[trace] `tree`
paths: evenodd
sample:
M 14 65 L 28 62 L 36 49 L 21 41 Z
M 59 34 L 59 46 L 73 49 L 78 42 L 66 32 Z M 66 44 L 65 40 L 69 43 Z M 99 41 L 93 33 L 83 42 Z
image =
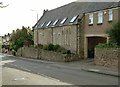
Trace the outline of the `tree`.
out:
M 112 43 L 116 44 L 120 46 L 120 21 L 116 22 L 118 23 L 113 23 L 111 28 L 107 31 L 107 33 L 109 36 L 109 41 Z
M 24 46 L 25 45 L 26 46 L 33 45 L 33 35 L 32 30 L 28 27 L 24 27 L 23 25 L 22 29 L 17 29 L 16 32 L 13 32 L 10 40 L 11 42 L 11 49 L 13 49 L 17 51 L 17 49 Z
M 1 3 L 0 1 L 0 8 L 4 8 L 8 6 L 9 5 L 3 5 L 2 1 Z

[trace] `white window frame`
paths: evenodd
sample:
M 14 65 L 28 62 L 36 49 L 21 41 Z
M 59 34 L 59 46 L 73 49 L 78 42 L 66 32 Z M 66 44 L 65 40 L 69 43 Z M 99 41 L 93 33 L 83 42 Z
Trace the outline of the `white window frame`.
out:
M 112 9 L 109 9 L 108 12 L 108 21 L 112 21 L 113 19 L 113 13 Z
M 88 18 L 88 22 L 89 24 L 93 24 L 93 13 L 92 13 L 90 14 L 89 14 Z
M 98 13 L 98 24 L 102 24 L 103 22 L 103 12 L 101 11 L 99 12 Z
M 74 16 L 70 21 L 70 23 L 72 23 L 77 19 L 78 15 Z
M 48 27 L 51 23 L 53 21 L 49 21 L 46 26 Z
M 67 19 L 67 17 L 63 19 L 60 24 L 64 24 Z
M 43 27 L 45 23 L 44 21 L 41 25 L 41 27 Z
M 54 21 L 53 26 L 56 25 L 59 20 L 58 18 L 56 21 L 55 19 L 55 23 Z

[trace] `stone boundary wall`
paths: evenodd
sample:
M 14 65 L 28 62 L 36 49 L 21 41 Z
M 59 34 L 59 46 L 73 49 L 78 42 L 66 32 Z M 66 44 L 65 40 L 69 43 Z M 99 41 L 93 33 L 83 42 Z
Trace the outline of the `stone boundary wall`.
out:
M 32 47 L 23 47 L 19 49 L 18 50 L 16 54 L 18 56 L 22 56 L 28 58 L 33 58 L 37 59 L 37 49 L 36 49 Z
M 96 65 L 99 65 L 111 68 L 118 68 L 118 62 L 120 59 L 120 48 L 95 48 L 95 57 L 94 61 Z
M 61 62 L 65 62 L 76 61 L 80 59 L 78 55 L 68 54 L 70 55 L 58 53 L 50 51 L 39 49 L 32 47 L 25 47 L 18 49 L 18 50 L 16 54 L 16 56 L 20 56 L 28 58 L 32 58 L 44 60 L 52 61 Z

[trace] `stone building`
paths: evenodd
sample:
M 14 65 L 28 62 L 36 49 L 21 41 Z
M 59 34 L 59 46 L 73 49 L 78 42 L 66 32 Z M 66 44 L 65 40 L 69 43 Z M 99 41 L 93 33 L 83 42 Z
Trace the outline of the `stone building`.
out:
M 88 58 L 94 57 L 94 47 L 99 43 L 106 43 L 108 40 L 108 36 L 106 33 L 106 29 L 111 26 L 111 22 L 116 21 L 118 21 L 119 17 L 119 14 L 120 6 L 118 2 L 77 2 L 73 2 L 71 3 L 70 3 L 52 10 L 44 10 L 44 12 L 42 16 L 34 26 L 34 44 L 36 45 L 41 44 L 45 45 L 46 44 L 52 43 L 53 44 L 58 44 L 63 47 L 67 49 L 72 51 L 74 53 L 78 54 L 83 58 Z

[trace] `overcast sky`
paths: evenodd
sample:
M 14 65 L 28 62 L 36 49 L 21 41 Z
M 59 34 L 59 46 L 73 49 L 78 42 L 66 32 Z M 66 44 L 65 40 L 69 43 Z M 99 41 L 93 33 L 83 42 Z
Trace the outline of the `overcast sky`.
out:
M 0 36 L 3 35 L 10 33 L 12 33 L 12 30 L 16 30 L 18 27 L 19 29 L 23 26 L 27 26 L 26 27 L 28 26 L 33 27 L 37 20 L 37 12 L 39 15 L 39 19 L 43 13 L 43 10 L 46 9 L 50 10 L 61 6 L 71 2 L 75 1 L 77 0 L 0 0 L 1 3 L 2 1 L 4 5 L 10 4 L 9 5 L 9 6 L 5 8 L 0 8 Z M 91 0 L 78 0 L 81 1 L 91 1 Z M 104 0 L 98 0 L 101 1 L 106 1 Z M 117 0 L 111 0 L 114 1 L 119 1 Z M 108 1 L 112 1 L 110 0 L 105 0 Z M 92 1 L 96 1 L 97 0 L 93 0 Z
M 9 6 L 5 8 L 0 8 L 0 36 L 5 34 L 12 33 L 12 30 L 16 30 L 17 28 L 21 28 L 23 26 L 27 26 L 25 27 L 29 26 L 31 27 L 36 23 L 37 19 L 37 12 L 39 15 L 39 19 L 43 13 L 43 10 L 46 9 L 50 10 L 68 3 L 75 1 L 76 0 L 0 0 L 0 2 L 2 1 L 4 5 L 10 4 L 9 5 Z

